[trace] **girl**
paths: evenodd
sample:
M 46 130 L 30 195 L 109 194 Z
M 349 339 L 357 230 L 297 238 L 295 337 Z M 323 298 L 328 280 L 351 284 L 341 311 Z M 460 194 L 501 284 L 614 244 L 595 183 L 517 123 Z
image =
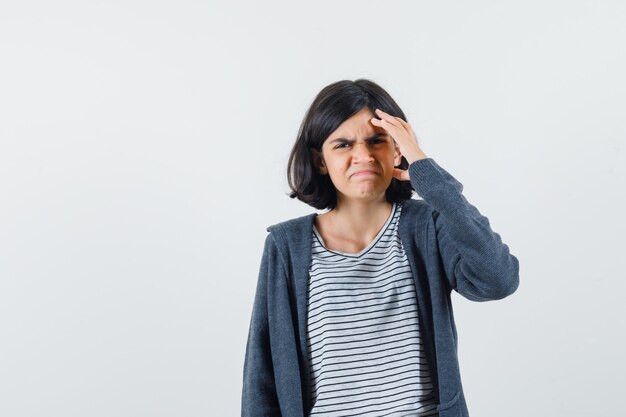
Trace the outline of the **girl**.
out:
M 242 416 L 468 416 L 457 356 L 457 335 L 450 296 L 452 290 L 473 301 L 499 300 L 513 293 L 519 285 L 519 262 L 482 214 L 462 196 L 463 185 L 423 152 L 401 109 L 385 90 L 370 80 L 340 81 L 323 88 L 311 105 L 302 124 L 288 164 L 289 195 L 325 212 L 292 219 L 268 227 L 256 290 L 246 350 L 243 377 Z M 422 199 L 411 198 L 414 190 Z

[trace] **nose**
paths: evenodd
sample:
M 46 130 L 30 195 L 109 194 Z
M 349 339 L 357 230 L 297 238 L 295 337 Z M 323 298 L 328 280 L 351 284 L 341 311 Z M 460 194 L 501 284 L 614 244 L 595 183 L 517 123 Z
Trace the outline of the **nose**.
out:
M 371 150 L 366 142 L 355 142 L 353 148 L 352 152 L 352 156 L 353 160 L 361 162 L 370 162 L 374 160 Z

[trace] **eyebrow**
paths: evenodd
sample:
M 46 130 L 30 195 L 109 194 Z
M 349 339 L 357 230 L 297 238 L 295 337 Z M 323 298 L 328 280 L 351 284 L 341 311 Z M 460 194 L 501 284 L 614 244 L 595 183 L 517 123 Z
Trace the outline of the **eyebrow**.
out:
M 354 139 L 338 138 L 332 140 L 328 143 L 342 142 L 346 142 L 350 143 L 355 141 Z M 378 132 L 366 139 L 366 140 L 370 140 L 379 138 L 385 136 L 387 136 L 387 134 L 382 132 Z

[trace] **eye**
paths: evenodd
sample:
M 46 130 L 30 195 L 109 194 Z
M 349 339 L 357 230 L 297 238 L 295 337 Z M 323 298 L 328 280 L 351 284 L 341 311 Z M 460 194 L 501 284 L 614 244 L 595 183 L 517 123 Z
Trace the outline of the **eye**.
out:
M 343 148 L 345 144 L 346 146 L 350 144 L 346 143 L 342 143 L 337 145 L 334 148 L 334 149 Z

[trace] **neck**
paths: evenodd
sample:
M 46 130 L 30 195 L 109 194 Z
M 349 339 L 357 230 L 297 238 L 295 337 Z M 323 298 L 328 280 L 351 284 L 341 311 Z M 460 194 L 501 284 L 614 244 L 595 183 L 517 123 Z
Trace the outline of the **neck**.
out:
M 345 235 L 360 239 L 369 240 L 376 236 L 388 218 L 391 213 L 392 204 L 386 201 L 383 195 L 383 199 L 375 202 L 369 201 L 356 201 L 352 200 L 339 203 L 338 201 L 337 207 L 330 212 L 335 227 Z

